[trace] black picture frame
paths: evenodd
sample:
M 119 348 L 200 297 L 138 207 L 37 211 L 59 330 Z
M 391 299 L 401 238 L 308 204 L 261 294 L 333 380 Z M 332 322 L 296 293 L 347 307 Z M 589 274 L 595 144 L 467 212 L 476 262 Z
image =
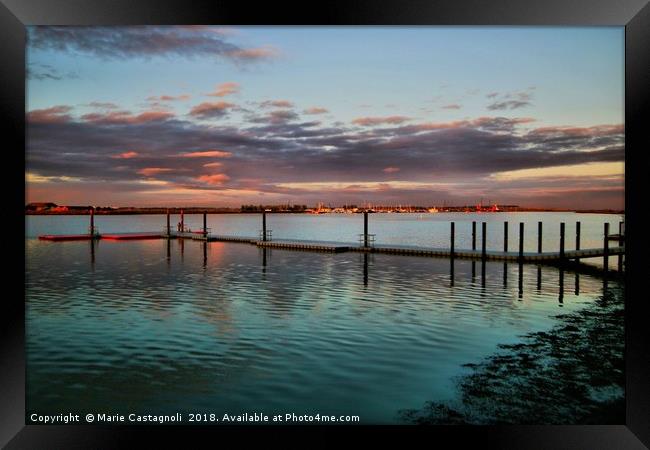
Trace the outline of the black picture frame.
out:
M 650 6 L 647 0 L 503 0 L 498 1 L 464 0 L 384 0 L 330 1 L 298 4 L 273 2 L 256 4 L 240 1 L 118 0 L 0 0 L 0 123 L 6 126 L 3 142 L 5 169 L 2 179 L 5 186 L 5 218 L 5 241 L 7 269 L 2 308 L 0 390 L 0 443 L 8 448 L 113 448 L 130 443 L 133 438 L 145 437 L 151 447 L 153 440 L 169 443 L 203 431 L 220 440 L 226 431 L 235 432 L 240 440 L 273 434 L 285 438 L 296 429 L 291 427 L 252 427 L 226 428 L 222 427 L 56 426 L 25 425 L 24 289 L 17 284 L 24 276 L 25 250 L 20 237 L 25 229 L 24 204 L 25 143 L 25 25 L 129 25 L 162 24 L 299 25 L 586 25 L 625 25 L 625 132 L 626 270 L 626 425 L 611 426 L 405 427 L 346 427 L 347 431 L 361 431 L 382 441 L 389 435 L 401 439 L 416 433 L 435 446 L 443 439 L 456 447 L 471 443 L 498 448 L 583 448 L 587 449 L 646 448 L 650 445 L 650 342 L 644 332 L 650 323 L 647 294 L 642 283 L 646 274 L 644 257 L 648 254 L 648 239 L 644 235 L 644 202 L 650 177 L 644 172 L 650 168 L 648 128 L 642 118 L 650 116 Z M 332 426 L 299 428 L 326 438 L 332 435 Z M 16 289 L 11 294 L 8 288 L 11 284 Z

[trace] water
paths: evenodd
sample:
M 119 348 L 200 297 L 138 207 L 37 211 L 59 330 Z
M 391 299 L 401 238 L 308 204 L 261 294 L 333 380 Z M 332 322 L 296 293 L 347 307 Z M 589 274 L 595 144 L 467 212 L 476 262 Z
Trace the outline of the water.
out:
M 498 344 L 517 343 L 523 334 L 549 329 L 558 322 L 557 315 L 593 305 L 603 292 L 603 280 L 546 267 L 489 262 L 485 264 L 456 260 L 452 271 L 448 259 L 346 253 L 326 254 L 259 249 L 248 244 L 184 241 L 78 242 L 51 243 L 33 239 L 37 234 L 85 232 L 87 216 L 32 216 L 27 219 L 26 266 L 27 411 L 42 414 L 101 412 L 155 414 L 181 412 L 232 414 L 247 412 L 358 415 L 362 423 L 399 423 L 398 410 L 421 407 L 426 400 L 448 401 L 457 395 L 453 379 L 469 370 L 461 366 L 494 353 Z M 276 237 L 346 241 L 355 239 L 363 220 L 359 215 L 274 215 L 267 217 Z M 452 215 L 376 215 L 371 215 L 371 230 L 381 243 L 420 244 L 442 238 L 432 231 L 446 229 Z M 164 216 L 103 216 L 95 220 L 102 232 L 155 230 L 164 224 Z M 224 234 L 256 235 L 260 216 L 224 215 L 209 217 L 209 227 Z M 553 220 L 581 219 L 584 243 L 600 240 L 603 218 L 617 224 L 618 216 L 543 215 L 545 225 Z M 530 230 L 536 230 L 537 215 L 508 214 L 512 227 L 524 217 Z M 489 225 L 500 226 L 506 215 L 484 215 L 478 220 L 495 220 Z M 201 227 L 201 216 L 186 216 L 186 225 Z M 464 247 L 460 231 L 462 214 L 457 216 L 457 248 Z

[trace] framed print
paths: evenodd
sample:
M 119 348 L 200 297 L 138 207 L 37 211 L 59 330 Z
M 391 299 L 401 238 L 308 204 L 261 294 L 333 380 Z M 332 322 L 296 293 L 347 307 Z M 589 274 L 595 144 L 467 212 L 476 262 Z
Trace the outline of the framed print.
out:
M 232 2 L 2 1 L 2 115 L 8 127 L 6 183 L 12 214 L 6 229 L 9 252 L 3 352 L 3 444 L 10 448 L 129 446 L 132 438 L 182 440 L 196 431 L 252 437 L 299 432 L 325 436 L 338 431 L 404 438 L 412 434 L 464 444 L 479 443 L 497 448 L 645 448 L 649 441 L 647 308 L 642 291 L 647 155 L 644 116 L 648 108 L 650 6 L 645 1 L 545 3 L 518 2 L 329 2 L 306 11 L 281 4 L 255 6 Z

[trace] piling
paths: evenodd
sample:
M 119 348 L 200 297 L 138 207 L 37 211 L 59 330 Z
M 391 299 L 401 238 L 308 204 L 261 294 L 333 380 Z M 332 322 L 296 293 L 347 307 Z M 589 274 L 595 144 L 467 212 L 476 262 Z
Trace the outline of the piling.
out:
M 543 226 L 541 221 L 539 221 L 538 224 L 538 253 L 542 253 L 542 240 L 543 230 Z
M 580 242 L 581 228 L 581 224 L 578 220 L 578 222 L 576 222 L 576 243 L 575 248 L 576 250 L 580 250 Z
M 262 241 L 267 241 L 267 235 L 266 216 L 266 211 L 263 211 L 262 214 Z
M 207 214 L 205 211 L 203 214 L 203 234 L 206 238 L 207 236 Z
M 451 221 L 450 240 L 450 255 L 452 259 L 454 257 L 455 245 L 455 223 Z
M 604 226 L 604 271 L 607 272 L 608 270 L 609 248 L 609 223 L 605 223 Z
M 170 214 L 169 209 L 167 209 L 166 214 L 166 233 L 168 237 L 171 235 L 170 220 Z
M 94 236 L 95 232 L 94 221 L 94 207 L 91 207 L 90 210 L 90 226 L 89 231 L 91 236 Z
M 482 222 L 482 245 L 481 249 L 482 259 L 486 259 L 486 222 Z
M 368 227 L 368 211 L 364 211 L 364 237 L 363 235 L 364 241 L 364 247 L 368 247 L 369 242 Z
M 476 250 L 476 223 L 474 220 L 472 223 L 472 250 Z
M 503 239 L 504 243 L 504 252 L 507 252 L 508 250 L 508 221 L 504 222 L 504 235 Z
M 564 222 L 561 222 L 560 225 L 560 261 L 564 261 Z
M 181 209 L 180 214 L 180 231 L 183 232 L 184 232 L 184 213 L 183 209 Z
M 619 222 L 619 237 L 618 244 L 620 248 L 624 245 L 623 236 L 623 221 Z M 619 273 L 622 273 L 623 269 L 623 255 L 619 253 L 618 258 L 618 267 L 617 269 Z
M 520 221 L 519 228 L 519 257 L 520 261 L 523 260 L 524 239 L 524 223 Z

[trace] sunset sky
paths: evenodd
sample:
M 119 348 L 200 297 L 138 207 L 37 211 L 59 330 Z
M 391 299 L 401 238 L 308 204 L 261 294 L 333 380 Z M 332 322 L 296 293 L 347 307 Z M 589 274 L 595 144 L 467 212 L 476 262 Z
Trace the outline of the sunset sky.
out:
M 624 28 L 474 27 L 29 27 L 28 40 L 26 200 L 102 206 L 239 206 L 243 204 L 315 203 L 448 204 L 474 204 L 480 201 L 535 207 L 624 208 Z

